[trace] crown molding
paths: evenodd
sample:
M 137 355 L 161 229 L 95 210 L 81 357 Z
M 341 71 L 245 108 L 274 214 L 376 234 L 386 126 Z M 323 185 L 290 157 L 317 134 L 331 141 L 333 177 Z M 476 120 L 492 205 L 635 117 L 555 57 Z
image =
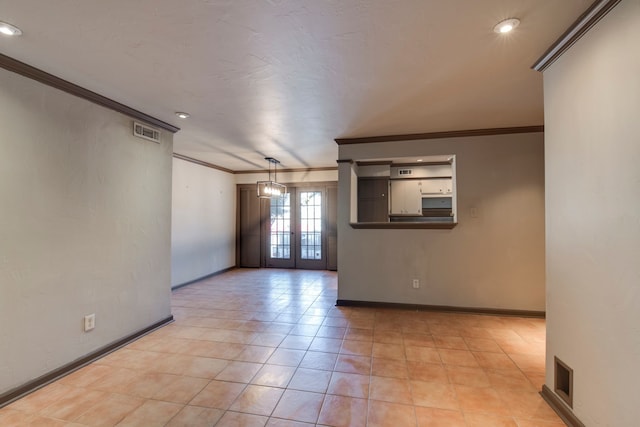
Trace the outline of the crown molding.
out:
M 539 71 L 544 71 L 581 38 L 601 19 L 617 5 L 622 0 L 597 0 L 558 38 L 536 62 L 530 67 L 534 70 Z
M 203 166 L 221 171 L 232 174 L 252 174 L 269 172 L 267 169 L 255 170 L 244 170 L 236 171 L 226 168 L 204 161 L 177 153 L 173 153 L 173 157 L 179 159 Z M 278 169 L 278 173 L 289 172 L 305 172 L 328 171 L 337 171 L 338 167 L 310 167 L 308 168 L 300 168 Z
M 217 170 L 228 173 L 232 174 L 236 173 L 234 171 L 214 164 L 200 160 L 173 152 L 173 157 L 179 159 L 196 164 Z
M 388 165 L 389 166 L 393 164 L 394 163 L 390 160 L 380 160 L 376 161 L 356 161 L 357 166 L 384 166 Z
M 311 167 L 307 168 L 301 168 L 279 169 L 277 171 L 278 173 L 305 172 L 332 171 L 335 171 L 339 169 L 336 167 Z M 247 174 L 264 173 L 268 170 L 264 169 L 262 170 L 248 170 L 234 171 L 233 174 Z
M 27 64 L 2 54 L 0 54 L 0 67 L 28 78 L 86 100 L 98 105 L 105 107 L 170 132 L 175 133 L 181 129 L 163 121 L 96 93 L 53 75 Z
M 339 145 L 360 144 L 386 142 L 415 140 L 448 138 L 461 137 L 486 136 L 525 133 L 535 133 L 544 131 L 544 126 L 541 125 L 537 126 L 532 126 L 480 129 L 451 131 L 411 134 L 392 135 L 354 138 L 338 138 L 334 141 Z

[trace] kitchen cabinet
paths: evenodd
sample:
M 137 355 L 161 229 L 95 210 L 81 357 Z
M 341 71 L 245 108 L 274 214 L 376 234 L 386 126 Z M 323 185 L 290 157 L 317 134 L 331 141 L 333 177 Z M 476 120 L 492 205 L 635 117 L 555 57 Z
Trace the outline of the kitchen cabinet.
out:
M 391 180 L 390 189 L 391 204 L 390 209 L 390 215 L 415 215 L 417 216 L 422 214 L 422 194 L 420 188 L 420 180 L 405 179 L 407 180 Z
M 390 190 L 391 204 L 390 215 L 407 215 L 411 214 L 418 215 L 422 215 L 422 198 L 431 197 L 436 197 L 451 196 L 453 189 L 451 178 L 439 178 L 435 179 L 401 179 L 391 180 L 391 186 Z
M 359 178 L 358 183 L 358 222 L 388 222 L 388 200 L 389 182 L 388 178 L 370 177 L 372 178 Z
M 445 195 L 451 196 L 453 187 L 451 178 L 440 178 L 438 179 L 426 179 L 420 180 L 419 185 L 421 193 L 423 197 L 441 197 Z
M 354 168 L 357 175 L 357 209 L 356 222 L 351 223 L 352 228 L 408 228 L 413 229 L 432 228 L 451 229 L 457 224 L 457 203 L 455 155 L 422 157 L 417 159 L 397 158 L 392 160 L 378 159 L 369 162 L 357 160 L 358 168 Z

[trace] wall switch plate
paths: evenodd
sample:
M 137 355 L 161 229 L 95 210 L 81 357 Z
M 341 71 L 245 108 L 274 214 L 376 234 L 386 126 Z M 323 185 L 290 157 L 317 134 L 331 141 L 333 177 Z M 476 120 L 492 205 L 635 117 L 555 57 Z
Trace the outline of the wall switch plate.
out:
M 413 279 L 413 280 L 412 284 L 414 289 L 418 289 L 420 287 L 420 283 L 419 279 Z
M 93 330 L 95 327 L 95 314 L 89 314 L 84 317 L 84 331 L 87 332 Z

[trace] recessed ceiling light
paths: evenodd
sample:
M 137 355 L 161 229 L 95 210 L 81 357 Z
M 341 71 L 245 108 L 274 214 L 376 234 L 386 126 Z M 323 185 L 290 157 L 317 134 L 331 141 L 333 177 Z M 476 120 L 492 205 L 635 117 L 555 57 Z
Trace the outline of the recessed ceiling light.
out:
M 176 112 L 175 115 L 180 118 L 182 119 L 186 119 L 190 117 L 190 114 L 185 112 Z
M 417 162 L 423 162 L 423 159 L 417 159 Z
M 500 22 L 494 26 L 494 32 L 502 34 L 510 32 L 518 26 L 520 22 L 519 19 L 515 18 L 509 18 L 511 19 L 507 19 Z
M 22 31 L 17 27 L 8 23 L 0 21 L 0 33 L 9 36 L 18 36 L 22 34 Z

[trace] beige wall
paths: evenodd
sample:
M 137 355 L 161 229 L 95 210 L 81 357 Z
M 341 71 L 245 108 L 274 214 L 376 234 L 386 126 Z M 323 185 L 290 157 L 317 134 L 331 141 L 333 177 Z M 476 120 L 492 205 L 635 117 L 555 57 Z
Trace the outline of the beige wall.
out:
M 638 388 L 640 381 L 640 26 L 640 0 L 624 0 L 544 73 L 546 143 L 547 299 L 547 386 L 553 389 L 553 355 L 557 356 L 574 369 L 574 412 L 586 426 L 636 427 L 640 419 Z
M 346 145 L 340 147 L 339 159 L 362 160 L 409 156 L 456 155 L 459 224 L 453 230 L 408 230 L 354 229 L 348 225 L 353 209 L 347 208 L 354 202 L 351 190 L 352 170 L 349 164 L 341 163 L 339 183 L 338 275 L 339 273 L 339 299 L 434 305 L 544 311 L 544 194 L 543 135 L 539 133 L 526 134 Z M 421 279 L 421 289 L 412 289 L 413 278 Z M 477 208 L 477 218 L 470 217 L 470 208 Z
M 0 230 L 0 394 L 8 391 L 102 347 L 170 316 L 170 260 L 171 160 L 173 135 L 163 132 L 161 145 L 132 136 L 132 119 L 4 70 L 0 69 Z M 83 333 L 83 316 L 96 313 L 96 329 L 88 333 Z
M 172 286 L 177 286 L 230 267 L 235 266 L 237 189 L 235 184 L 254 184 L 259 180 L 268 180 L 268 173 L 231 174 L 178 159 L 173 159 L 172 235 Z M 293 183 L 337 181 L 337 170 L 322 171 L 281 172 L 276 175 L 279 182 Z
M 172 259 L 172 286 L 183 284 L 233 266 L 235 265 L 236 188 L 234 175 L 179 159 L 173 158 L 172 241 L 171 245 Z

